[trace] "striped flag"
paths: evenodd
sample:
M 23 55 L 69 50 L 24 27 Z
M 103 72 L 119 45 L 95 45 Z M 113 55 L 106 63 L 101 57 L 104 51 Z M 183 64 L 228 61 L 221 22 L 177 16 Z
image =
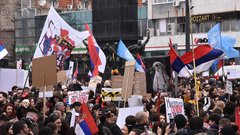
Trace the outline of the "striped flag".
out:
M 2 42 L 0 42 L 0 59 L 4 58 L 8 53 L 8 52 L 5 48 Z

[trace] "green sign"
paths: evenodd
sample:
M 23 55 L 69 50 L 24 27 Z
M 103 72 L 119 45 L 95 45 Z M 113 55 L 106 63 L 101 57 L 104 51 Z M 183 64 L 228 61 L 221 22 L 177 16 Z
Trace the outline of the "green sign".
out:
M 22 45 L 16 45 L 15 50 L 16 55 L 32 55 L 35 51 L 36 46 L 32 46 Z

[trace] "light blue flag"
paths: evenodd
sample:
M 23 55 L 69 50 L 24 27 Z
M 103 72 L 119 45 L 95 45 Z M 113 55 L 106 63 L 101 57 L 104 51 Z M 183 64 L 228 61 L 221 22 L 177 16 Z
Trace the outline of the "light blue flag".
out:
M 228 57 L 226 57 L 227 59 L 232 58 L 240 57 L 239 56 L 239 51 L 233 48 L 236 42 L 236 39 L 232 37 L 228 36 L 222 36 L 222 49 L 226 55 Z
M 208 36 L 208 41 L 209 45 L 213 46 L 212 47 L 217 49 L 221 49 L 221 36 L 220 25 L 218 22 L 214 27 L 209 30 L 207 34 Z
M 227 36 L 223 36 L 221 37 L 220 25 L 219 23 L 217 24 L 211 29 L 209 31 L 207 34 L 208 36 L 208 43 L 214 48 L 222 50 L 226 55 L 226 59 L 232 58 L 239 57 L 239 51 L 237 51 L 237 50 L 233 48 L 236 42 L 236 39 L 232 37 Z
M 120 40 L 118 45 L 117 54 L 118 56 L 128 61 L 135 61 L 136 64 L 135 65 L 136 70 L 138 70 L 140 72 L 144 72 L 144 70 L 142 68 L 136 61 L 130 52 L 126 47 L 124 43 L 123 44 L 122 40 Z

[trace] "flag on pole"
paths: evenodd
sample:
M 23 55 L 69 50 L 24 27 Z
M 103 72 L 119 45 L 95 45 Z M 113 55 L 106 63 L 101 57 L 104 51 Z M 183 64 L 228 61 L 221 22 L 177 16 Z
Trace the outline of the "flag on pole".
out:
M 90 55 L 91 61 L 93 65 L 94 69 L 93 70 L 93 76 L 99 75 L 98 74 L 98 72 L 104 73 L 106 64 L 106 57 L 105 55 L 97 43 L 88 25 L 89 24 L 84 25 L 86 26 L 86 30 L 89 31 L 90 35 L 88 38 L 88 50 Z
M 128 61 L 132 61 L 131 60 L 136 62 L 135 66 L 136 70 L 138 70 L 140 72 L 144 72 L 144 70 L 136 61 L 130 52 L 126 47 L 124 43 L 123 44 L 122 40 L 120 40 L 118 45 L 117 54 L 118 56 Z
M 80 108 L 80 113 L 83 119 L 82 119 L 80 123 L 76 125 L 75 132 L 77 135 L 94 135 L 94 134 L 98 133 L 99 130 L 95 122 L 95 121 L 92 116 L 86 104 L 84 103 L 83 103 Z M 76 128 L 78 131 L 76 133 Z
M 170 50 L 168 54 L 170 57 L 170 63 L 173 70 L 178 73 L 178 76 L 183 77 L 184 77 L 188 78 L 192 76 L 192 71 L 190 71 L 178 56 L 175 50 L 172 45 L 171 38 L 170 40 L 170 44 L 169 42 Z
M 215 60 L 222 59 L 224 56 L 224 52 L 220 50 L 212 48 L 210 45 L 201 45 L 194 49 L 195 56 L 195 60 L 196 72 L 199 73 L 203 71 L 205 71 L 209 69 L 212 64 Z M 182 57 L 181 55 L 181 59 L 185 65 L 188 65 L 188 67 L 192 67 L 193 69 L 193 57 L 192 52 L 186 52 Z
M 57 55 L 57 65 L 61 71 L 62 68 L 63 70 L 63 64 L 66 59 L 70 56 L 72 49 L 76 46 L 81 44 L 82 40 L 86 39 L 89 35 L 89 31 L 80 32 L 74 29 L 65 22 L 59 15 L 52 6 L 51 6 L 47 17 L 38 42 L 33 58 L 37 58 L 45 56 L 47 56 L 55 54 Z
M 210 72 L 211 71 L 214 75 L 223 65 L 223 59 L 221 60 L 215 60 L 211 66 Z
M 141 66 L 144 71 L 146 71 L 145 64 L 143 62 L 139 53 L 137 53 L 137 57 L 136 62 Z
M 73 77 L 73 79 L 77 79 L 77 77 L 79 72 L 78 71 L 78 67 L 76 67 Z
M 8 53 L 8 52 L 4 46 L 2 42 L 0 42 L 0 60 L 5 57 Z
M 226 55 L 226 57 L 227 59 L 232 58 L 239 57 L 239 51 L 233 48 L 236 42 L 236 39 L 232 37 L 228 36 L 221 36 L 220 25 L 218 22 L 213 28 L 211 28 L 207 34 L 208 36 L 208 42 L 213 48 L 222 50 Z

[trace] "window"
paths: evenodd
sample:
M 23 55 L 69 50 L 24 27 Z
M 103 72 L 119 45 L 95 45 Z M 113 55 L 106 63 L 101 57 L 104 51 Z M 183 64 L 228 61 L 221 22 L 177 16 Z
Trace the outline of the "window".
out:
M 158 4 L 171 3 L 174 1 L 172 0 L 153 0 L 153 4 Z
M 178 34 L 182 34 L 185 33 L 185 24 L 184 23 L 182 24 L 178 24 L 177 27 L 177 32 Z
M 231 30 L 234 31 L 240 31 L 240 20 L 232 20 L 231 23 Z
M 192 33 L 199 33 L 199 23 L 195 23 L 193 24 L 192 25 Z
M 212 27 L 212 23 L 211 22 L 207 22 L 205 23 L 200 23 L 199 28 L 199 32 L 202 33 L 207 33 Z
M 230 26 L 231 22 L 229 21 L 224 21 L 223 20 L 222 24 L 221 28 L 222 26 L 222 31 L 230 31 Z

